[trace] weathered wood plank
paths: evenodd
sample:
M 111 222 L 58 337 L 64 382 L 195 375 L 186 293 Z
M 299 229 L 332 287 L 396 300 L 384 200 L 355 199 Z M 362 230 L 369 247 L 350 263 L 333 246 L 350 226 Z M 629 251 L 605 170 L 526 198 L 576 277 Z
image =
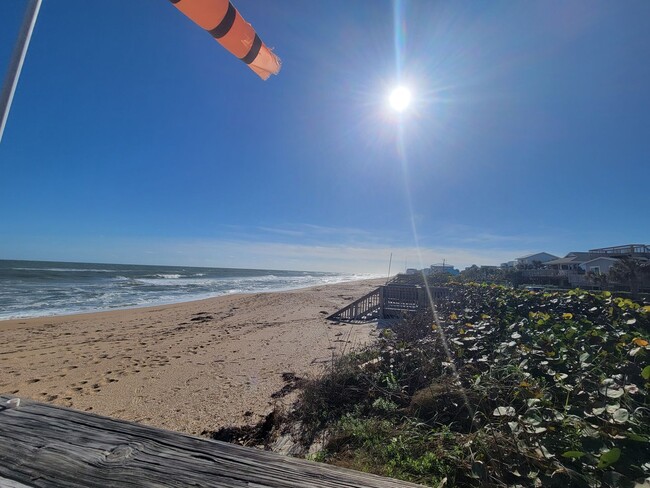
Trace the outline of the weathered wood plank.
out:
M 3 477 L 0 477 L 0 487 L 3 488 L 30 488 L 29 486 Z
M 18 409 L 0 409 L 0 485 L 14 488 L 63 486 L 78 487 L 183 487 L 187 486 L 258 487 L 313 487 L 317 488 L 350 487 L 371 487 L 382 488 L 416 486 L 408 483 L 317 463 L 287 457 L 272 453 L 153 428 L 137 424 L 40 403 L 22 400 Z M 12 397 L 0 396 L 0 406 Z

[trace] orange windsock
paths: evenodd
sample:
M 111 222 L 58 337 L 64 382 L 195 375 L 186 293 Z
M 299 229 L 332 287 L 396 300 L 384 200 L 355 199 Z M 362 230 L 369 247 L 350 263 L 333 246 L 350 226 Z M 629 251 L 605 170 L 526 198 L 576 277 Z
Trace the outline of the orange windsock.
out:
M 245 63 L 258 75 L 265 80 L 272 74 L 277 74 L 280 70 L 281 64 L 280 60 L 261 40 L 251 25 L 245 21 L 239 13 L 228 0 L 170 0 L 180 11 L 198 25 L 207 31 L 225 48 Z

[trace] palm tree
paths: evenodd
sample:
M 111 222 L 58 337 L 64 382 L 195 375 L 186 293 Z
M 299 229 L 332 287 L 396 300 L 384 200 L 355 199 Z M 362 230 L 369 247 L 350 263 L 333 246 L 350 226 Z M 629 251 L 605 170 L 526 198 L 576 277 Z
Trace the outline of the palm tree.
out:
M 611 267 L 609 274 L 611 281 L 623 284 L 629 287 L 632 294 L 637 296 L 640 284 L 646 277 L 650 276 L 650 266 L 646 263 L 642 263 L 641 261 L 628 257 L 624 257 Z

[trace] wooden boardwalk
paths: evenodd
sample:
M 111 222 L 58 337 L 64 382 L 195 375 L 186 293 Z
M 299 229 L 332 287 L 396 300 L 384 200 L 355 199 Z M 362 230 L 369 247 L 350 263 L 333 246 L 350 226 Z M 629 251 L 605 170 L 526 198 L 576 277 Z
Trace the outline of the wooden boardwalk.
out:
M 447 297 L 449 290 L 445 287 L 426 287 L 410 283 L 391 283 L 378 287 L 378 288 L 327 317 L 328 320 L 347 322 L 363 322 L 378 319 L 388 319 L 401 318 L 404 314 L 430 308 L 429 292 L 434 301 L 439 301 Z
M 263 451 L 163 430 L 46 404 L 22 400 L 19 408 L 4 408 L 10 397 L 0 395 L 0 487 L 19 488 L 36 487 L 256 487 L 332 488 L 337 487 L 375 487 L 380 488 L 418 486 L 412 484 Z

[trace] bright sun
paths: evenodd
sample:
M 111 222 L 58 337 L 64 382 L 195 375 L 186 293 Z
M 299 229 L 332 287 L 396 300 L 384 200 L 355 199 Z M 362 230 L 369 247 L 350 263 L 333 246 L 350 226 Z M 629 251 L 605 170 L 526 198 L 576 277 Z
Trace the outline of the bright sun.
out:
M 403 86 L 399 86 L 394 89 L 391 93 L 389 98 L 389 102 L 392 108 L 397 111 L 401 112 L 407 109 L 410 104 L 411 100 L 411 93 L 409 89 Z

